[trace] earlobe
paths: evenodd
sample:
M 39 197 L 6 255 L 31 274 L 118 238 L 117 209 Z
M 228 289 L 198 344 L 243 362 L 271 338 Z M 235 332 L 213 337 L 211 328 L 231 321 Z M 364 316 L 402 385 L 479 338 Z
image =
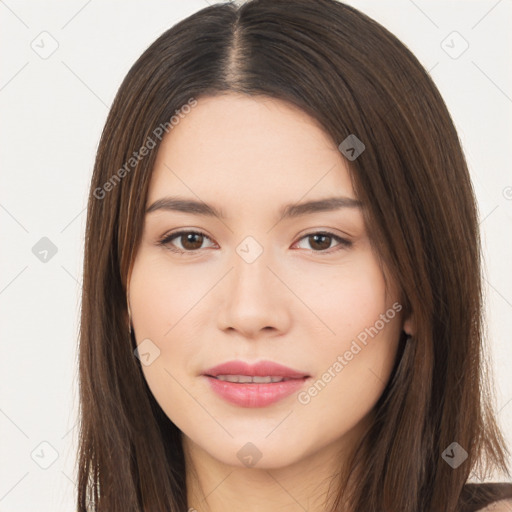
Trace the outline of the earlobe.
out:
M 410 314 L 405 320 L 403 326 L 403 331 L 409 336 L 413 336 L 415 333 L 415 327 L 414 320 Z

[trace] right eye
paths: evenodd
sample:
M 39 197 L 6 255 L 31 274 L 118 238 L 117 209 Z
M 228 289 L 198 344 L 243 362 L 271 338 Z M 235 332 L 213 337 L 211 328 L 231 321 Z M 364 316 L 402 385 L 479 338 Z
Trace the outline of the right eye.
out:
M 158 241 L 158 245 L 164 246 L 170 250 L 181 254 L 188 253 L 192 253 L 200 249 L 204 239 L 211 240 L 206 234 L 199 231 L 189 230 L 181 230 L 166 235 Z M 177 247 L 171 242 L 175 239 L 181 240 L 182 248 Z

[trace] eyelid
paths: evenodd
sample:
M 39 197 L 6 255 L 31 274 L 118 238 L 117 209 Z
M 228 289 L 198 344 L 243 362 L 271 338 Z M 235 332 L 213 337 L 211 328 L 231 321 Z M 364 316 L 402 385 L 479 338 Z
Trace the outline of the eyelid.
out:
M 213 242 L 213 240 L 205 233 L 201 230 L 192 228 L 189 229 L 180 229 L 176 231 L 171 232 L 164 235 L 157 241 L 157 245 L 161 245 L 167 248 L 171 251 L 177 253 L 184 254 L 188 253 L 191 254 L 195 254 L 202 249 L 199 249 L 186 251 L 176 248 L 172 248 L 168 247 L 172 239 L 178 238 L 184 234 L 194 234 L 202 236 L 208 239 Z
M 322 255 L 328 255 L 342 249 L 351 247 L 353 244 L 349 237 L 345 238 L 335 233 L 328 229 L 316 228 L 301 234 L 293 245 L 295 245 L 307 237 L 315 235 L 321 235 L 328 236 L 336 240 L 339 244 L 328 249 L 316 251 L 312 249 L 308 250 L 311 253 Z M 213 242 L 212 238 L 202 231 L 203 230 L 193 228 L 185 229 L 180 228 L 180 229 L 165 234 L 157 241 L 157 245 L 163 246 L 172 252 L 183 254 L 189 254 L 194 255 L 203 249 L 187 250 L 183 250 L 176 248 L 167 247 L 172 240 L 184 234 L 194 234 L 202 236 Z
M 339 243 L 333 247 L 324 250 L 316 251 L 312 249 L 307 250 L 311 254 L 317 254 L 321 256 L 323 255 L 327 256 L 337 252 L 342 249 L 346 249 L 350 248 L 353 244 L 352 240 L 348 236 L 345 238 L 329 229 L 315 228 L 317 229 L 309 230 L 303 234 L 299 235 L 298 240 L 292 245 L 296 245 L 304 239 L 314 235 L 322 235 L 331 237 Z

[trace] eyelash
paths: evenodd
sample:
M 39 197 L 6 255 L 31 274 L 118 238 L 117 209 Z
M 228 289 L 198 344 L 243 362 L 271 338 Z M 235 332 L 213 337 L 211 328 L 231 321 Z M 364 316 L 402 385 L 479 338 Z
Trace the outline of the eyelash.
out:
M 186 253 L 194 254 L 202 249 L 190 250 L 182 250 L 171 246 L 170 243 L 173 239 L 177 238 L 181 235 L 186 234 L 193 234 L 202 236 L 211 240 L 206 234 L 200 231 L 192 230 L 182 230 L 165 235 L 156 243 L 160 246 L 163 246 L 173 252 L 181 254 L 188 254 Z M 325 249 L 320 251 L 311 249 L 311 252 L 322 255 L 328 255 L 338 251 L 352 246 L 352 242 L 337 235 L 331 232 L 325 231 L 318 231 L 305 234 L 299 240 L 299 241 L 314 235 L 321 235 L 333 238 L 339 242 L 339 246 L 335 246 L 334 250 L 329 250 L 333 248 Z

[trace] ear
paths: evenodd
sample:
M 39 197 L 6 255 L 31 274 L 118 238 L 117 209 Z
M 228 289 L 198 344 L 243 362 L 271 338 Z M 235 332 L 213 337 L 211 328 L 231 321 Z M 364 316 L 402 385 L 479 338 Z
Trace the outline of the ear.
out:
M 416 332 L 414 319 L 412 314 L 411 314 L 404 320 L 403 329 L 407 335 L 411 336 L 415 334 Z

